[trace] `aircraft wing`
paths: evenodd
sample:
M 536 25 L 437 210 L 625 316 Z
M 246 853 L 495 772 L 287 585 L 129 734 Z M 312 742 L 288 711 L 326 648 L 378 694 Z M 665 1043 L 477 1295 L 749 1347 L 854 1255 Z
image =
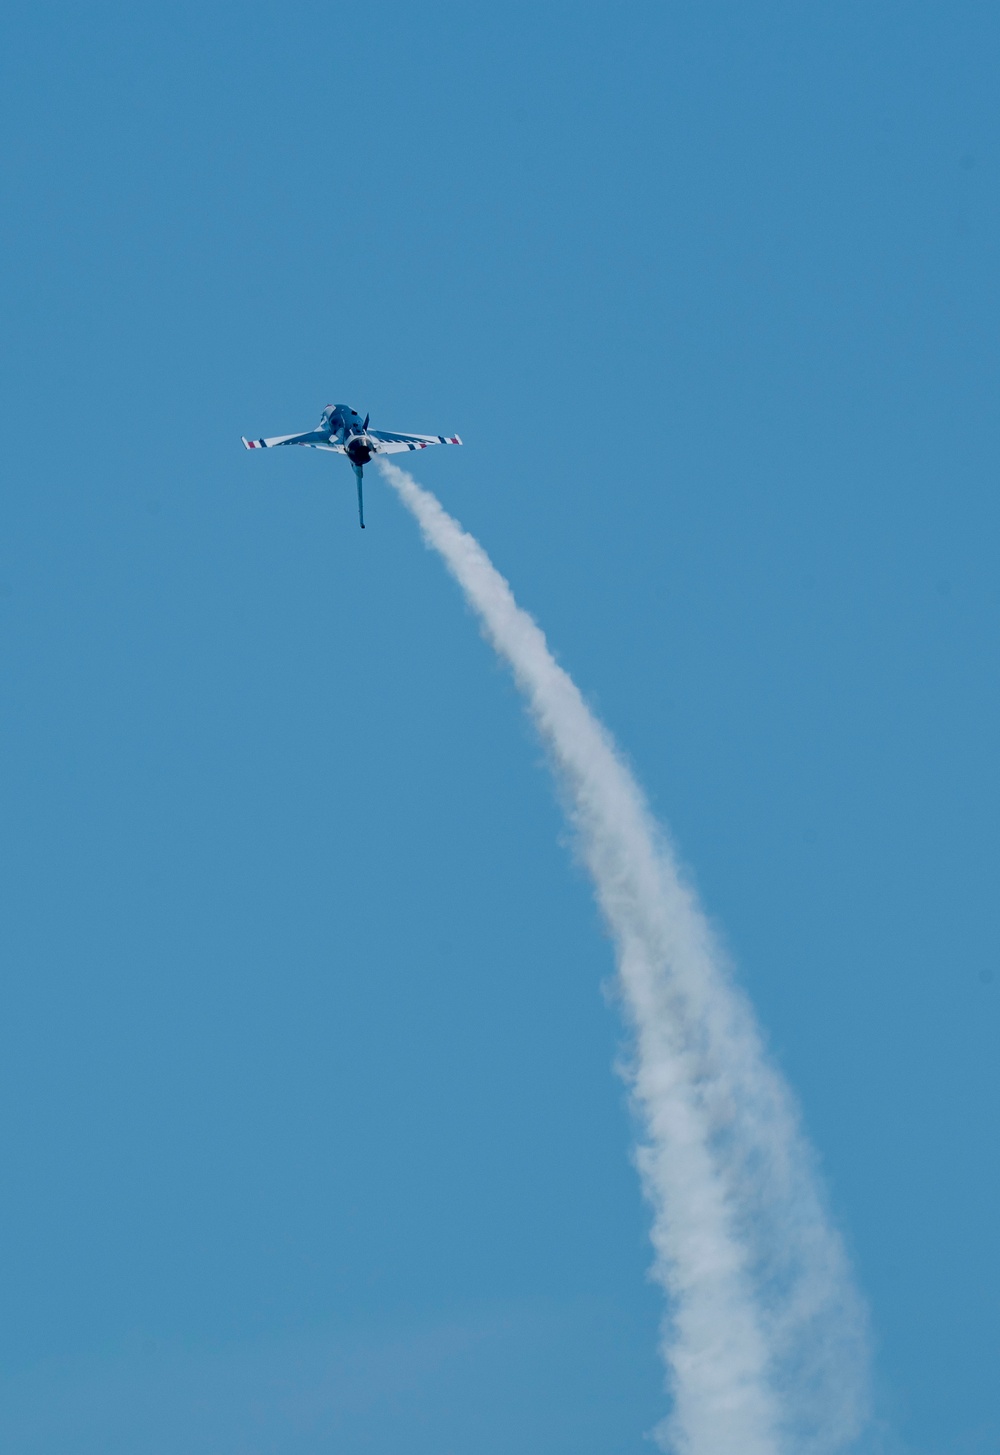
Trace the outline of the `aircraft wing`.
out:
M 344 453 L 343 446 L 332 445 L 329 441 L 329 436 L 319 431 L 310 431 L 302 433 L 269 438 L 249 439 L 242 437 L 244 445 L 248 449 L 269 448 L 284 445 L 290 445 L 294 444 L 309 447 L 326 449 Z
M 456 435 L 451 437 L 396 433 L 370 429 L 367 433 L 369 439 L 376 442 L 375 453 L 386 454 L 423 449 L 436 444 L 453 444 L 460 445 L 463 441 Z

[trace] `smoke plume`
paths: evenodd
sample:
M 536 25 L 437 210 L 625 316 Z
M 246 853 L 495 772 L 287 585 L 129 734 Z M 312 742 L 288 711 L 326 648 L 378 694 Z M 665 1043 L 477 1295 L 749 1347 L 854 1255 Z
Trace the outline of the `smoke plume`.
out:
M 748 999 L 738 987 L 664 831 L 654 822 L 641 789 L 569 675 L 554 660 L 541 629 L 522 608 L 477 541 L 404 471 L 380 460 L 383 474 L 418 521 L 426 543 L 439 553 L 480 619 L 484 635 L 510 667 L 550 755 L 579 849 L 615 943 L 621 1002 L 632 1037 L 627 1079 L 640 1132 L 636 1160 L 652 1214 L 653 1275 L 668 1297 L 661 1341 L 673 1411 L 656 1432 L 662 1445 L 683 1455 L 779 1455 L 840 1450 L 859 1434 L 868 1412 L 866 1315 L 839 1236 L 832 1225 L 792 1095 L 766 1051 Z

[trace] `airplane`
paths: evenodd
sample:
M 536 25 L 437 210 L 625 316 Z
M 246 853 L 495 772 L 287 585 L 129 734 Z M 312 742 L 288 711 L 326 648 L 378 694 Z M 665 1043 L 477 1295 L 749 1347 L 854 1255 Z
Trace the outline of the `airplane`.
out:
M 250 450 L 287 445 L 297 445 L 340 453 L 347 456 L 356 475 L 360 526 L 365 529 L 363 510 L 363 467 L 376 455 L 418 450 L 437 444 L 461 445 L 458 434 L 450 437 L 399 433 L 369 429 L 369 414 L 362 421 L 357 411 L 347 405 L 328 405 L 316 429 L 308 432 L 268 438 L 250 439 L 242 437 L 244 446 Z

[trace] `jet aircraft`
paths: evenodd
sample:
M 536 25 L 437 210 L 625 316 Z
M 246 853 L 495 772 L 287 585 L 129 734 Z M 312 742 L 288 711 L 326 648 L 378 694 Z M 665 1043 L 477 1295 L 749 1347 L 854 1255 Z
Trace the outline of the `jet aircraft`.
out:
M 330 405 L 324 410 L 317 429 L 308 432 L 268 438 L 249 439 L 242 437 L 246 449 L 268 448 L 285 445 L 297 445 L 340 453 L 347 456 L 356 475 L 360 526 L 365 529 L 363 511 L 363 467 L 376 455 L 418 450 L 437 444 L 462 444 L 458 434 L 450 437 L 399 433 L 369 429 L 369 414 L 362 421 L 357 411 L 346 405 Z

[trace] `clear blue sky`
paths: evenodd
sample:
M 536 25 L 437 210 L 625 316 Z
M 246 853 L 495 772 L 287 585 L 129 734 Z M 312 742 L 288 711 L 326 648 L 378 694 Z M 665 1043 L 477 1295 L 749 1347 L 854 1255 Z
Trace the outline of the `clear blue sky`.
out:
M 462 433 L 466 448 L 420 455 L 414 470 L 481 539 L 620 741 L 677 838 L 802 1104 L 875 1318 L 880 1413 L 890 1446 L 914 1455 L 993 1455 L 1000 1445 L 1000 986 L 998 324 L 1000 12 L 986 3 L 444 4 L 39 4 L 8 7 L 0 46 L 3 516 L 0 534 L 0 1448 L 32 1455 L 501 1455 L 640 1455 L 663 1406 L 646 1233 L 615 1060 L 620 1031 L 601 994 L 612 960 L 517 700 L 437 563 L 377 478 L 361 535 L 345 463 L 310 452 L 246 455 L 238 436 L 310 428 L 327 402 L 347 401 L 389 428 Z

